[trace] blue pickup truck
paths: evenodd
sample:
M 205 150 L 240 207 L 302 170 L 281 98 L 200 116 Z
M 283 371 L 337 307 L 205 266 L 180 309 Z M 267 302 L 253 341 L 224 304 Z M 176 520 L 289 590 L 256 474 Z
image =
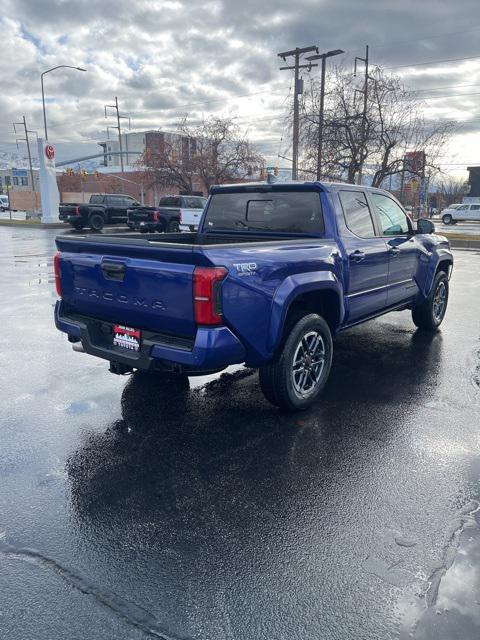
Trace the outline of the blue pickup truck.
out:
M 79 236 L 63 235 L 56 238 L 58 251 L 54 261 L 58 300 L 55 311 L 56 328 L 66 333 L 74 349 L 108 360 L 112 373 L 123 374 L 138 370 L 190 376 L 219 371 L 237 362 L 258 368 L 261 390 L 271 403 L 289 410 L 304 409 L 317 400 L 329 376 L 333 353 L 332 336 L 354 325 L 395 310 L 411 309 L 413 322 L 423 330 L 436 330 L 445 316 L 453 258 L 446 238 L 436 235 L 430 220 L 420 220 L 415 226 L 396 199 L 384 190 L 353 185 L 314 182 L 230 184 L 213 188 L 196 233 Z

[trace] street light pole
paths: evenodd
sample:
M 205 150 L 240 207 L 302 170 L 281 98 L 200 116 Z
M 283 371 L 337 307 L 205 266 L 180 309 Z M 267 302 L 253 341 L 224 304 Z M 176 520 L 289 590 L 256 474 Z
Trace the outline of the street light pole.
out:
M 55 70 L 62 68 L 67 68 L 76 70 L 86 72 L 86 69 L 69 65 L 59 65 L 41 73 L 41 88 L 42 96 L 43 116 L 44 124 L 45 140 L 49 139 L 48 138 L 45 103 L 44 84 L 44 76 L 49 73 Z
M 322 59 L 321 75 L 320 98 L 318 135 L 317 158 L 317 167 L 316 176 L 317 182 L 321 180 L 322 171 L 323 139 L 324 115 L 325 80 L 326 74 L 326 58 L 344 53 L 344 51 L 340 49 L 332 50 L 325 53 L 307 57 L 307 60 L 312 61 L 318 59 Z

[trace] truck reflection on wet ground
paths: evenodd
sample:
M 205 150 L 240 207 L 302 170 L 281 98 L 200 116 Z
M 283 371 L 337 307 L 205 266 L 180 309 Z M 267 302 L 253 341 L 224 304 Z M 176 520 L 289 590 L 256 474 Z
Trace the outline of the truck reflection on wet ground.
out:
M 160 576 L 160 608 L 171 609 L 188 583 L 189 596 L 200 598 L 227 579 L 232 598 L 252 599 L 261 587 L 266 562 L 278 553 L 284 562 L 301 537 L 299 550 L 308 571 L 321 572 L 304 591 L 321 587 L 322 566 L 332 545 L 345 545 L 341 567 L 355 592 L 361 585 L 370 545 L 351 545 L 331 523 L 343 507 L 349 517 L 357 517 L 351 509 L 357 498 L 347 497 L 355 485 L 360 487 L 358 501 L 365 500 L 363 483 L 372 475 L 371 462 L 377 460 L 382 474 L 382 459 L 407 436 L 396 408 L 428 398 L 437 383 L 434 373 L 442 356 L 442 336 L 372 325 L 369 329 L 355 330 L 338 337 L 335 366 L 321 404 L 304 414 L 286 414 L 268 405 L 255 390 L 256 372 L 245 370 L 225 375 L 201 388 L 190 390 L 187 381 L 164 384 L 154 377 L 137 373 L 130 377 L 121 396 L 122 420 L 115 421 L 104 433 L 91 433 L 67 461 L 73 518 L 87 545 L 106 547 L 113 536 L 128 539 L 129 553 L 138 546 L 156 566 Z M 291 579 L 292 568 L 284 568 Z M 207 575 L 209 588 L 203 584 Z

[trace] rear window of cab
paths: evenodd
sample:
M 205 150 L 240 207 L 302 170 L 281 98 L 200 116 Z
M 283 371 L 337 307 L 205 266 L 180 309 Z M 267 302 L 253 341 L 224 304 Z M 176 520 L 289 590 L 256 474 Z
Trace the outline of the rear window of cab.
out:
M 204 223 L 204 230 L 267 231 L 287 233 L 294 233 L 324 235 L 324 223 L 319 193 L 315 191 L 281 191 L 261 192 L 243 191 L 235 193 L 216 193 L 211 196 Z

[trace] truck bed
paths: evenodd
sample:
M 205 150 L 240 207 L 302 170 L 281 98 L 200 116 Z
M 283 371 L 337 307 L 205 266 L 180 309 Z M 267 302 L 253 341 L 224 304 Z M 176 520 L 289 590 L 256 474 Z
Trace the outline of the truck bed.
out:
M 193 232 L 191 233 L 164 233 L 160 235 L 153 233 L 146 234 L 138 233 L 87 235 L 83 236 L 76 234 L 71 236 L 63 235 L 56 238 L 57 245 L 60 250 L 74 250 L 75 244 L 79 243 L 83 244 L 108 245 L 112 244 L 125 246 L 162 247 L 168 247 L 172 244 L 179 248 L 189 249 L 203 246 L 242 245 L 246 243 L 255 243 L 276 242 L 298 240 L 311 241 L 313 237 L 296 234 L 262 234 L 254 235 L 250 232 L 233 234 L 215 233 L 200 234 Z

